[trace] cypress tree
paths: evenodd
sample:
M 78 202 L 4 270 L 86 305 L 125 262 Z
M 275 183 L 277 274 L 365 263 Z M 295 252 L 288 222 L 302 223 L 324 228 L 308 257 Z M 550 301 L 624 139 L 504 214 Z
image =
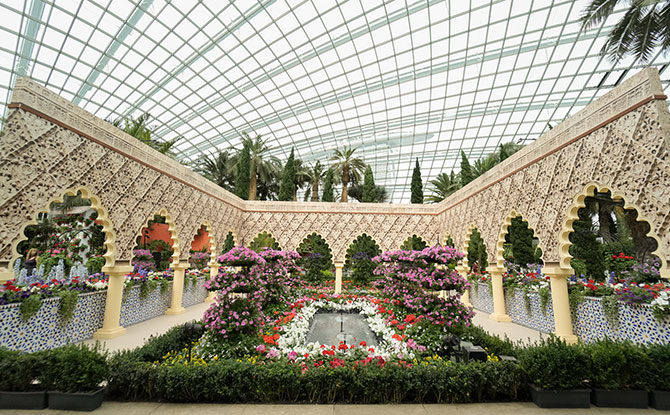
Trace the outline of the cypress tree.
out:
M 573 222 L 573 230 L 569 238 L 573 245 L 570 248 L 570 254 L 577 260 L 583 261 L 586 269 L 587 276 L 598 281 L 604 280 L 605 276 L 605 268 L 602 248 L 597 240 L 597 236 L 592 229 L 592 221 L 590 212 L 586 208 L 582 208 L 577 211 L 579 219 Z
M 473 175 L 472 168 L 468 160 L 468 159 L 463 150 L 461 150 L 461 158 L 462 156 L 461 165 L 461 169 L 460 174 L 461 178 L 462 186 L 464 186 L 471 182 L 474 178 Z
M 250 171 L 251 167 L 249 146 L 245 144 L 241 152 L 237 166 L 235 186 L 235 194 L 242 199 L 247 200 L 249 195 Z
M 221 253 L 223 254 L 231 250 L 234 246 L 234 238 L 232 232 L 228 232 L 228 233 L 224 242 Z
M 467 253 L 468 264 L 471 270 L 472 270 L 474 264 L 477 263 L 480 273 L 485 271 L 488 265 L 488 257 L 485 245 L 480 233 L 476 227 L 472 232 L 471 235 Z
M 364 176 L 364 181 L 362 198 L 362 202 L 367 203 L 372 203 L 376 201 L 376 189 L 374 181 L 373 173 L 370 166 L 367 164 Z
M 322 199 L 323 202 L 334 202 L 333 181 L 333 173 L 332 169 L 327 169 L 326 176 L 324 181 L 324 185 Z
M 527 223 L 523 221 L 521 217 L 514 217 L 511 221 L 508 231 L 510 236 L 511 247 L 514 263 L 523 266 L 534 263 L 535 261 L 533 242 L 533 231 L 529 228 Z
M 455 247 L 455 244 L 451 236 L 449 236 L 446 241 L 445 244 L 447 246 L 453 248 Z
M 420 166 L 417 157 L 415 166 L 413 172 L 411 184 L 411 203 L 416 204 L 423 204 L 424 195 L 423 194 L 421 175 L 420 170 Z
M 280 187 L 278 198 L 279 201 L 292 201 L 295 187 L 294 180 L 295 173 L 294 156 L 294 149 L 292 148 L 289 158 L 287 161 L 283 171 L 282 177 L 282 181 Z

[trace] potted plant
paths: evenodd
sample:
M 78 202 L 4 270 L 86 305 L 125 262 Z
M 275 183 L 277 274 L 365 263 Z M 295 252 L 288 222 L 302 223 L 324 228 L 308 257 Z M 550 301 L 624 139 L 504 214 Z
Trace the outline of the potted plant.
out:
M 670 410 L 670 348 L 666 345 L 653 344 L 647 347 L 647 355 L 651 363 L 650 368 L 649 385 L 651 389 L 649 397 L 649 405 L 659 410 Z
M 569 345 L 552 335 L 550 338 L 527 348 L 519 355 L 520 364 L 529 381 L 532 400 L 538 406 L 544 408 L 590 408 L 590 390 L 584 387 L 584 382 L 588 373 L 589 362 L 588 356 L 581 345 Z
M 105 388 L 100 386 L 101 382 L 106 379 L 108 370 L 107 363 L 107 353 L 102 351 L 97 342 L 92 348 L 85 345 L 67 345 L 50 351 L 46 353 L 42 370 L 39 377 L 40 382 L 48 392 L 49 408 L 65 410 L 92 411 L 100 406 L 103 399 Z
M 651 362 L 641 346 L 636 345 L 629 341 L 617 342 L 607 339 L 589 345 L 588 350 L 592 362 L 590 378 L 592 382 L 593 391 L 592 396 L 592 403 L 597 406 L 603 407 L 648 408 L 648 394 L 646 390 L 649 383 L 648 377 L 651 369 Z
M 34 382 L 37 378 L 40 365 L 39 359 L 40 353 L 33 354 L 29 354 L 16 351 L 11 351 L 5 348 L 0 348 L 0 409 L 43 409 L 47 407 L 47 396 L 46 392 L 40 389 L 39 385 L 35 385 Z

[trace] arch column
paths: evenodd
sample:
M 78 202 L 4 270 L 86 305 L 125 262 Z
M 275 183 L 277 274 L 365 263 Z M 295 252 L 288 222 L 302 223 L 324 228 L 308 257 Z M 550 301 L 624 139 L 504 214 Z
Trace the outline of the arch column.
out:
M 105 307 L 105 311 L 103 323 L 103 327 L 94 333 L 93 337 L 96 339 L 110 339 L 125 334 L 126 329 L 120 326 L 120 314 L 122 302 L 125 279 L 125 275 L 133 271 L 133 267 L 129 265 L 118 265 L 110 267 L 104 271 L 109 277 Z
M 218 262 L 214 261 L 211 261 L 207 264 L 210 268 L 210 280 L 211 280 L 215 279 L 218 275 L 219 266 Z M 216 294 L 214 291 L 209 291 L 207 296 L 204 301 L 204 302 L 209 303 L 213 302 L 215 300 Z
M 186 311 L 182 304 L 184 281 L 184 274 L 189 265 L 187 262 L 179 262 L 173 265 L 174 273 L 173 280 L 171 304 L 170 308 L 166 309 L 165 315 L 176 315 L 184 313 Z
M 510 322 L 511 318 L 506 313 L 506 311 L 502 275 L 506 269 L 496 266 L 489 266 L 486 271 L 491 275 L 493 292 L 492 294 L 494 305 L 494 313 L 490 315 L 490 319 L 500 322 Z
M 551 292 L 555 327 L 555 334 L 568 343 L 576 343 L 578 339 L 573 333 L 572 322 L 567 283 L 567 278 L 575 272 L 570 268 L 561 268 L 558 262 L 550 265 L 545 265 L 543 272 L 550 277 Z
M 335 293 L 338 294 L 342 292 L 342 287 L 343 271 L 344 261 L 336 261 L 334 262 L 336 271 L 335 289 Z
M 473 306 L 470 300 L 470 290 L 469 288 L 465 290 L 464 291 L 462 297 L 461 295 L 461 300 L 463 304 L 469 307 Z M 466 265 L 460 265 L 456 267 L 456 271 L 465 279 L 467 280 L 468 273 L 469 269 Z

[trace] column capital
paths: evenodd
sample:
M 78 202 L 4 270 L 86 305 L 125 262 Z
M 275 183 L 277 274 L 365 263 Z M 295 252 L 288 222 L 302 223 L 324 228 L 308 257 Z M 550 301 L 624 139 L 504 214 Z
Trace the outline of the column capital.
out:
M 182 271 L 186 270 L 189 266 L 189 263 L 187 262 L 181 262 L 181 261 L 175 264 L 171 264 L 171 267 L 176 271 Z
M 542 269 L 543 273 L 551 277 L 556 278 L 568 278 L 574 274 L 574 270 L 571 268 L 562 268 L 557 264 L 555 265 L 545 265 Z
M 213 267 L 218 267 L 219 265 L 220 264 L 216 261 L 211 261 L 207 264 L 210 268 Z
M 486 268 L 486 270 L 487 272 L 492 275 L 501 275 L 507 270 L 503 267 L 499 267 L 496 265 L 491 265 Z
M 336 268 L 343 268 L 345 261 L 334 261 L 334 264 Z
M 469 273 L 470 270 L 469 267 L 468 267 L 464 265 L 458 265 L 455 269 L 457 272 L 465 274 Z
M 133 272 L 134 268 L 132 265 L 117 265 L 108 267 L 107 266 L 103 267 L 103 272 L 108 275 L 111 276 L 124 276 Z

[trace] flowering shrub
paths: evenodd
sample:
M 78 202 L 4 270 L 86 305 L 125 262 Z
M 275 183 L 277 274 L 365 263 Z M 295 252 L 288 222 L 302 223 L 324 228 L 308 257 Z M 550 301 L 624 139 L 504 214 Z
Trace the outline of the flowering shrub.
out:
M 211 255 L 207 252 L 193 252 L 189 259 L 189 263 L 191 268 L 200 270 L 206 268 L 208 262 Z
M 142 269 L 147 271 L 151 271 L 155 270 L 155 262 L 152 254 L 150 250 L 144 249 L 134 249 L 133 252 L 133 257 L 130 263 L 137 269 Z
M 264 258 L 254 251 L 241 245 L 238 245 L 229 251 L 223 254 L 218 257 L 218 262 L 224 265 L 237 266 L 249 266 L 259 264 L 263 264 L 266 262 Z

